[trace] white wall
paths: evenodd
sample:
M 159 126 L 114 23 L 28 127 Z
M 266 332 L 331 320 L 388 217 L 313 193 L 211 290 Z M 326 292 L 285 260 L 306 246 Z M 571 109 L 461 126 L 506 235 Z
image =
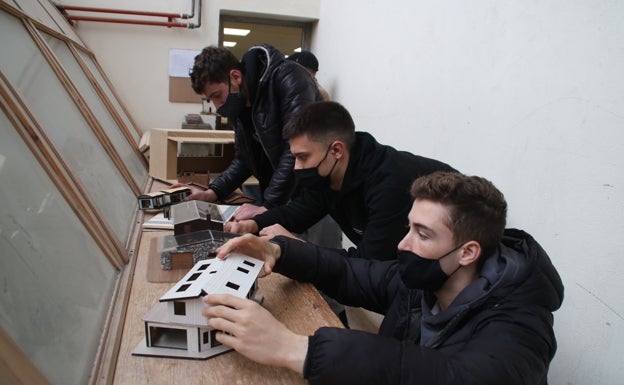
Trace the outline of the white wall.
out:
M 255 16 L 266 17 L 277 14 L 298 20 L 314 20 L 318 18 L 320 5 L 318 0 L 299 0 L 295 2 L 284 0 L 202 0 L 203 7 L 201 28 L 191 29 L 78 21 L 76 30 L 83 41 L 95 54 L 139 128 L 144 131 L 154 127 L 179 128 L 187 113 L 200 113 L 202 105 L 191 103 L 169 103 L 169 49 L 185 49 L 200 50 L 205 46 L 218 44 L 219 20 L 220 10 L 251 13 Z M 124 0 L 59 0 L 59 4 L 102 8 L 191 14 L 191 0 L 135 0 L 131 2 Z M 100 13 L 90 13 L 82 15 L 95 17 L 140 19 L 142 17 Z M 165 18 L 149 17 L 142 20 L 167 22 Z M 74 15 L 81 14 L 74 11 L 69 12 Z M 175 22 L 186 22 L 176 18 Z M 195 17 L 191 22 L 198 23 Z
M 624 286 L 622 276 L 624 234 L 624 2 L 588 0 L 514 1 L 488 0 L 475 1 L 396 0 L 392 1 L 322 0 L 320 19 L 313 38 L 313 48 L 320 61 L 319 81 L 351 111 L 359 129 L 373 133 L 382 143 L 446 161 L 466 173 L 482 175 L 493 181 L 505 194 L 510 206 L 509 224 L 532 233 L 548 251 L 562 277 L 566 289 L 563 307 L 555 314 L 555 330 L 560 344 L 549 375 L 551 384 L 624 384 Z
M 550 384 L 618 384 L 624 382 L 624 311 L 623 280 L 619 278 L 624 246 L 624 129 L 624 2 L 599 0 L 504 1 L 412 0 L 377 1 L 371 0 L 245 1 L 207 0 L 201 30 L 188 30 L 89 23 L 81 23 L 77 31 L 96 54 L 141 128 L 178 126 L 185 113 L 196 112 L 193 105 L 168 103 L 167 58 L 169 48 L 196 49 L 217 42 L 219 8 L 261 13 L 282 14 L 306 18 L 320 18 L 312 44 L 320 62 L 319 81 L 351 111 L 360 130 L 371 132 L 383 143 L 448 162 L 464 172 L 488 177 L 505 193 L 510 206 L 509 224 L 532 233 L 550 254 L 567 287 L 563 308 L 555 314 L 555 329 L 560 346 L 550 372 Z M 66 4 L 188 12 L 189 0 L 142 0 L 129 3 L 122 0 L 67 0 Z

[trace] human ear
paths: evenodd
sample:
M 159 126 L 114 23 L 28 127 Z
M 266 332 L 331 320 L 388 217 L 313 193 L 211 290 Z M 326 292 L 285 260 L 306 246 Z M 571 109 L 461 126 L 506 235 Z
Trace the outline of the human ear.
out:
M 241 71 L 236 69 L 231 69 L 233 70 L 230 70 L 229 74 L 231 82 L 236 84 L 236 85 L 240 87 L 242 80 L 242 73 Z
M 340 159 L 343 155 L 345 151 L 345 146 L 343 142 L 341 141 L 336 141 L 332 144 L 331 155 L 336 159 Z
M 463 266 L 466 266 L 471 264 L 478 260 L 481 255 L 482 250 L 480 245 L 477 241 L 471 240 L 473 241 L 469 241 L 462 246 L 462 252 L 459 263 Z

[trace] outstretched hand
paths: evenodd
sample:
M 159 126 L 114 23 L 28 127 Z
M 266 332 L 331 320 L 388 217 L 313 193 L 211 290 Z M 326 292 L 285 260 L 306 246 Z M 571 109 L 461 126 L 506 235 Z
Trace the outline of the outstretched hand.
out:
M 277 262 L 281 255 L 281 250 L 280 246 L 265 239 L 263 239 L 251 234 L 247 234 L 231 239 L 217 249 L 217 253 L 216 258 L 225 259 L 230 252 L 237 252 L 264 261 L 261 275 L 264 276 L 269 275 Z
M 227 294 L 211 294 L 204 297 L 203 301 L 209 305 L 202 313 L 208 318 L 208 326 L 221 332 L 216 334 L 217 341 L 234 349 L 254 361 L 263 364 L 280 367 L 285 367 L 302 374 L 308 347 L 308 337 L 294 333 L 276 319 L 269 312 L 254 301 L 240 298 Z
M 263 206 L 257 206 L 249 203 L 245 203 L 237 209 L 232 219 L 236 221 L 241 221 L 252 218 L 267 211 L 267 208 Z
M 175 183 L 170 188 L 186 187 L 191 190 L 191 194 L 185 197 L 185 201 L 198 200 L 209 202 L 215 202 L 218 198 L 215 192 L 211 189 L 205 190 L 189 185 L 182 183 Z
M 292 233 L 290 232 L 280 224 L 273 224 L 275 225 L 268 226 L 259 231 L 259 235 L 263 238 L 270 239 L 276 236 L 281 235 L 302 241 L 304 241 L 297 237 Z
M 229 221 L 224 224 L 224 231 L 234 233 L 244 234 L 247 233 L 256 233 L 258 230 L 258 226 L 254 220 L 248 219 L 249 220 L 235 221 Z

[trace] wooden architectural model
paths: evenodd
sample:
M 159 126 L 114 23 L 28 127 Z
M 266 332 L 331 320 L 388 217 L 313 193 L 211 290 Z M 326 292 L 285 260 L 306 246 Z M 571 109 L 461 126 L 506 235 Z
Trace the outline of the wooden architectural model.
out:
M 239 234 L 225 232 L 213 230 L 203 230 L 194 232 L 177 235 L 171 234 L 164 235 L 159 237 L 156 242 L 158 252 L 160 256 L 162 270 L 182 269 L 187 270 L 191 269 L 195 264 L 202 260 L 213 258 L 216 256 L 216 249 L 228 240 L 235 237 L 239 236 Z
M 196 359 L 206 359 L 231 349 L 220 344 L 215 338 L 216 331 L 207 326 L 207 319 L 201 314 L 206 305 L 201 298 L 207 294 L 218 294 L 227 293 L 243 298 L 252 298 L 257 287 L 257 278 L 263 265 L 262 261 L 237 253 L 231 253 L 226 260 L 212 259 L 200 261 L 175 285 L 161 297 L 159 301 L 144 317 L 145 327 L 145 339 L 133 350 L 133 355 L 153 356 Z
M 193 232 L 204 230 L 214 230 L 223 231 L 224 225 L 232 216 L 238 207 L 233 205 L 224 205 L 195 200 L 178 203 L 170 207 L 170 216 L 174 223 L 174 235 L 187 234 Z
M 186 187 L 178 187 L 149 193 L 138 196 L 138 205 L 140 210 L 147 210 L 160 209 L 177 203 L 184 202 L 185 197 L 191 194 L 191 190 Z

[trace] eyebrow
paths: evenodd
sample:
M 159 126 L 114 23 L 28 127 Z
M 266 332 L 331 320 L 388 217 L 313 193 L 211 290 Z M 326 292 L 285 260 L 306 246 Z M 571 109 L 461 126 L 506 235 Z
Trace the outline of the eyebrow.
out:
M 307 151 L 298 151 L 300 152 L 292 153 L 293 156 L 298 157 L 307 155 L 310 153 Z
M 417 222 L 411 222 L 412 226 L 417 228 L 429 231 L 433 233 L 435 233 L 435 231 L 429 227 L 421 223 Z

